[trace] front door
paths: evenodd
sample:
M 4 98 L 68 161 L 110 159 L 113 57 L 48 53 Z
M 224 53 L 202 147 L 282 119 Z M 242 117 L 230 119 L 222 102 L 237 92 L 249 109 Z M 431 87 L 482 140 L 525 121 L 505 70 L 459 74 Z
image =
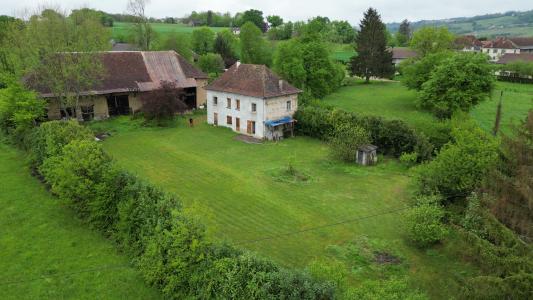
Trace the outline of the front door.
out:
M 240 118 L 236 118 L 235 121 L 236 131 L 240 131 Z
M 248 120 L 247 123 L 247 133 L 250 134 L 255 134 L 255 121 L 252 121 Z
M 213 120 L 214 125 L 218 125 L 218 113 L 214 113 L 214 122 Z

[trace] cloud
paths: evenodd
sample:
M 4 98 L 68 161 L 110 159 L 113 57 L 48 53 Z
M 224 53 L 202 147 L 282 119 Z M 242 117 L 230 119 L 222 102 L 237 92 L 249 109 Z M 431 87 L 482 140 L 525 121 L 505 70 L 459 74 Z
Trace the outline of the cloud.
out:
M 371 6 L 377 9 L 385 22 L 401 21 L 406 18 L 410 20 L 433 19 L 439 19 L 477 15 L 489 13 L 502 12 L 513 10 L 528 10 L 533 9 L 532 1 L 522 0 L 486 0 L 482 2 L 476 1 L 454 0 L 441 1 L 419 0 L 315 0 L 296 0 L 276 1 L 254 0 L 203 0 L 187 1 L 165 0 L 152 0 L 147 7 L 147 14 L 156 17 L 163 17 L 167 16 L 182 17 L 193 11 L 204 11 L 209 10 L 234 13 L 253 8 L 264 11 L 265 15 L 277 14 L 281 16 L 286 20 L 305 20 L 318 15 L 336 19 L 348 20 L 351 24 L 357 24 L 367 8 Z M 41 1 L 40 4 L 58 6 L 68 10 L 85 6 L 115 13 L 125 12 L 127 0 L 64 0 L 62 1 Z M 0 7 L 0 14 L 17 15 L 26 8 L 35 9 L 37 5 L 35 0 L 2 0 Z

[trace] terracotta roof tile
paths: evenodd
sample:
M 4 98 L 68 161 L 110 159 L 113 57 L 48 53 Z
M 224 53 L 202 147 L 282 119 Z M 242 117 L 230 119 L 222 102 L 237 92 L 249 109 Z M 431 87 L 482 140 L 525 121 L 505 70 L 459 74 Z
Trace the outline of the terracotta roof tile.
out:
M 264 65 L 244 64 L 236 63 L 216 80 L 205 88 L 208 90 L 225 92 L 261 98 L 269 98 L 300 93 L 301 91 L 280 78 Z
M 406 47 L 394 47 L 396 48 L 392 48 L 393 59 L 403 59 L 415 57 L 417 56 L 417 52 Z
M 178 87 L 195 87 L 196 83 L 195 79 L 204 79 L 208 76 L 194 67 L 174 51 L 116 51 L 112 52 L 105 52 L 99 53 L 102 64 L 106 71 L 102 81 L 90 90 L 81 94 L 103 94 L 133 91 L 148 91 L 159 88 L 160 83 L 162 80 L 175 82 Z M 29 78 L 28 82 L 30 86 L 40 92 L 43 97 L 52 97 L 51 92 Z

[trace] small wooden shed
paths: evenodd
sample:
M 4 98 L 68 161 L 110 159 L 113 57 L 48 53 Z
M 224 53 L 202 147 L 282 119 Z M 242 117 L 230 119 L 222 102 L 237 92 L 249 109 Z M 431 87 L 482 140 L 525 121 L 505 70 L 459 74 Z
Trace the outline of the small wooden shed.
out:
M 358 150 L 356 154 L 356 161 L 358 164 L 365 165 L 372 165 L 376 164 L 378 159 L 377 156 L 377 146 L 369 144 L 365 145 L 362 145 Z

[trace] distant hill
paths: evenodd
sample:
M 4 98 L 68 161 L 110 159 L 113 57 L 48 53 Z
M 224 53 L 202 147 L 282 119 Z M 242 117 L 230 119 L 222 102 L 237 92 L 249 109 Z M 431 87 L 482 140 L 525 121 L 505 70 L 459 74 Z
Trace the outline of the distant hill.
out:
M 413 29 L 416 29 L 425 26 L 446 26 L 452 32 L 456 34 L 472 34 L 478 37 L 483 37 L 492 38 L 496 36 L 533 36 L 533 10 L 522 12 L 512 11 L 504 13 L 489 14 L 472 17 L 465 17 L 437 20 L 425 20 L 412 22 Z M 392 33 L 398 30 L 400 23 L 390 23 L 386 26 Z

